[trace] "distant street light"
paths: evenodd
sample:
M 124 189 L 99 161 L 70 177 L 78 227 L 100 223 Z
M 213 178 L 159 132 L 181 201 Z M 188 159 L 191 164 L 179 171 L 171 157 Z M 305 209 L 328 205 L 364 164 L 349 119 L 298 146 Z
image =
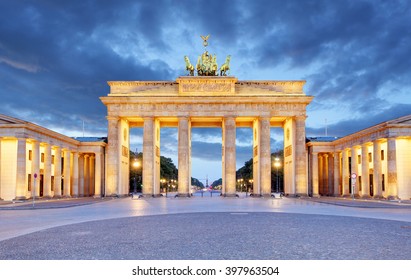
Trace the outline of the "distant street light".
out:
M 274 166 L 276 169 L 276 192 L 279 193 L 279 176 L 278 172 L 280 167 L 281 167 L 281 163 L 279 158 L 277 156 L 274 160 Z

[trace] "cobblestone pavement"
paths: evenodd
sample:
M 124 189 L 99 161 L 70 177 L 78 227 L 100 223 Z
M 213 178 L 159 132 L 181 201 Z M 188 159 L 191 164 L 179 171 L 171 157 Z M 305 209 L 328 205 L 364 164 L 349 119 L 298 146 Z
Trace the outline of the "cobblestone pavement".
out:
M 366 201 L 328 198 L 320 199 L 301 199 L 285 198 L 281 199 L 201 197 L 194 198 L 118 199 L 83 199 L 47 202 L 41 208 L 35 210 L 3 203 L 0 207 L 0 259 L 406 259 L 411 260 L 411 205 L 407 203 Z M 63 208 L 56 208 L 59 202 Z

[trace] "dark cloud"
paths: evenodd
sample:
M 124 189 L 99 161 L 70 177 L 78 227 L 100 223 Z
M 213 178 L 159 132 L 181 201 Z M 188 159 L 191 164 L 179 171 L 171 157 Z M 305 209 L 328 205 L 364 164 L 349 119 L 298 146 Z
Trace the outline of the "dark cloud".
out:
M 401 117 L 407 115 L 411 113 L 411 104 L 399 104 L 382 111 L 375 115 L 371 115 L 367 117 L 355 118 L 350 118 L 346 120 L 331 125 L 327 127 L 328 136 L 342 137 L 372 126 L 380 123 Z M 324 136 L 325 128 L 313 128 L 307 127 L 306 132 L 307 136 Z
M 411 109 L 405 93 L 411 88 L 411 28 L 411 1 L 360 0 L 344 1 L 284 1 L 280 0 L 238 1 L 214 0 L 206 1 L 173 1 L 169 0 L 135 1 L 84 0 L 72 1 L 21 0 L 23 1 L 0 1 L 0 10 L 4 16 L 0 17 L 0 112 L 40 124 L 53 129 L 68 131 L 80 131 L 84 120 L 87 133 L 106 135 L 106 108 L 97 98 L 108 93 L 107 80 L 173 80 L 183 72 L 183 63 L 176 65 L 176 57 L 188 54 L 192 59 L 202 51 L 200 35 L 211 34 L 210 51 L 217 52 L 220 58 L 228 54 L 233 54 L 232 66 L 247 68 L 242 79 L 257 71 L 275 80 L 278 73 L 274 69 L 280 67 L 291 74 L 290 79 L 307 79 L 306 93 L 316 96 L 307 113 L 325 110 L 341 121 L 329 126 L 328 131 L 339 137 L 385 120 L 411 113 Z M 195 129 L 191 131 L 197 140 L 193 142 L 193 154 L 197 157 L 221 160 L 221 145 L 206 141 L 214 137 L 221 137 L 221 129 Z M 237 146 L 237 157 L 246 162 L 251 156 L 248 146 Z M 249 129 L 237 129 L 237 142 L 250 143 Z M 271 150 L 282 148 L 281 131 L 272 135 Z M 162 143 L 176 143 L 175 132 L 162 134 Z M 322 134 L 324 129 L 313 129 L 308 125 L 306 134 Z M 171 145 L 164 148 L 168 152 L 175 152 Z M 316 123 L 309 118 L 306 123 Z

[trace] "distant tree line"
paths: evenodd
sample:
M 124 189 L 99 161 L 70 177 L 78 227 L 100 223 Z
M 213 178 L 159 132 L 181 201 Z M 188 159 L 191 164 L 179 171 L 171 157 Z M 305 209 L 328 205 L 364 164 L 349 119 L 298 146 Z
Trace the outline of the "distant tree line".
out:
M 134 184 L 136 184 L 138 192 L 141 192 L 142 178 L 142 173 L 143 153 L 137 153 L 130 150 L 130 192 L 134 192 Z M 173 180 L 178 180 L 178 170 L 171 158 L 163 157 L 165 156 L 160 156 L 160 179 L 165 179 L 167 183 Z M 197 179 L 192 177 L 191 180 L 191 184 L 200 188 L 204 188 L 204 184 Z M 139 167 L 134 167 L 132 163 L 135 161 L 139 162 Z

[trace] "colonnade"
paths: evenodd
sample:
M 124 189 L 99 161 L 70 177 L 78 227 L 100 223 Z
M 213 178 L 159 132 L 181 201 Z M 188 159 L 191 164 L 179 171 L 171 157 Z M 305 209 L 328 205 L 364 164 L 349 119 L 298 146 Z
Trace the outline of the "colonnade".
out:
M 391 199 L 398 198 L 397 167 L 397 140 L 394 136 L 389 138 L 382 138 L 371 141 L 358 144 L 356 142 L 346 143 L 330 148 L 329 145 L 322 147 L 319 145 L 313 145 L 310 152 L 311 168 L 311 187 L 313 196 L 323 195 L 340 196 L 350 196 L 366 198 L 386 198 Z M 351 175 L 355 173 L 357 178 L 352 179 Z
M 173 117 L 171 121 L 164 117 L 148 116 L 143 116 L 137 126 L 143 127 L 143 134 L 142 191 L 144 196 L 151 196 L 155 197 L 160 195 L 160 129 L 162 125 L 178 127 L 178 196 L 190 196 L 191 178 L 191 127 L 207 127 L 207 118 L 203 117 L 200 124 L 198 118 L 193 121 L 191 116 L 183 116 Z M 271 170 L 270 131 L 271 124 L 270 117 L 248 117 L 246 124 L 238 120 L 236 116 L 228 115 L 220 118 L 218 122 L 213 121 L 213 126 L 221 126 L 222 130 L 222 195 L 227 196 L 236 196 L 236 131 L 237 125 L 253 127 L 253 184 L 252 193 L 256 196 L 271 196 Z M 136 122 L 132 123 L 133 118 L 109 116 L 108 121 L 107 181 L 106 196 L 123 196 L 129 193 L 129 132 L 130 126 L 136 126 Z M 299 118 L 298 126 L 292 117 L 287 122 L 287 128 L 294 132 L 288 138 L 287 142 L 290 147 L 290 153 L 287 158 L 291 171 L 285 174 L 289 187 L 287 191 L 290 194 L 307 195 L 307 184 L 305 144 L 305 118 Z
M 5 200 L 18 199 L 26 199 L 34 196 L 48 198 L 93 196 L 100 196 L 102 183 L 104 179 L 103 169 L 104 165 L 104 155 L 100 152 L 83 152 L 82 149 L 75 145 L 69 144 L 61 146 L 56 143 L 27 138 L 15 138 L 7 137 L 0 140 L 0 198 Z

